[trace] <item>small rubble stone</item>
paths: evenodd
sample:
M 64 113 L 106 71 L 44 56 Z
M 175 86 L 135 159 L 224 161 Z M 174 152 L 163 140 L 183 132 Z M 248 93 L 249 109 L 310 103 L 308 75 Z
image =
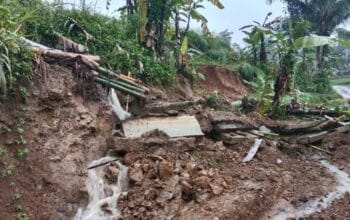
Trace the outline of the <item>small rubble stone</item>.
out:
M 132 170 L 129 177 L 130 179 L 131 180 L 135 182 L 141 182 L 143 179 L 143 171 L 139 168 L 137 169 Z
M 162 161 L 161 163 L 160 161 L 159 168 L 159 175 L 161 179 L 167 179 L 171 176 L 173 172 L 173 168 L 171 164 L 170 163 L 166 161 Z
M 224 188 L 220 186 L 213 183 L 211 183 L 209 184 L 211 189 L 213 193 L 213 194 L 217 196 L 222 194 L 224 189 L 222 189 Z
M 107 171 L 106 169 L 106 176 L 107 180 L 111 183 L 113 183 L 117 182 L 119 171 L 119 170 L 115 165 L 114 167 L 112 163 L 110 166 L 106 167 Z
M 208 188 L 210 180 L 207 176 L 202 176 L 198 177 L 192 180 L 193 184 L 194 185 L 204 189 L 204 188 Z

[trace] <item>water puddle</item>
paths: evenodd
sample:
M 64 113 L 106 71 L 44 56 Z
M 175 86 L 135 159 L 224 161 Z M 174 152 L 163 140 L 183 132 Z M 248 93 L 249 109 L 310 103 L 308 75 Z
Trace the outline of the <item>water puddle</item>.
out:
M 270 212 L 270 219 L 277 220 L 283 220 L 291 218 L 299 219 L 321 211 L 327 208 L 336 200 L 342 197 L 346 192 L 350 192 L 350 180 L 349 176 L 346 172 L 342 171 L 328 161 L 324 160 L 321 160 L 321 164 L 328 169 L 328 171 L 334 175 L 337 181 L 337 185 L 334 190 L 325 196 L 303 203 L 296 207 L 291 204 L 287 201 L 283 201 L 279 202 L 277 206 L 271 214 Z
M 117 201 L 119 197 L 122 193 L 126 193 L 128 186 L 128 180 L 127 176 L 128 168 L 117 161 L 116 162 L 116 158 L 108 156 L 92 162 L 89 165 L 88 177 L 86 181 L 86 186 L 89 196 L 89 205 L 85 208 L 80 208 L 73 220 L 114 220 L 119 218 L 120 213 L 117 207 Z

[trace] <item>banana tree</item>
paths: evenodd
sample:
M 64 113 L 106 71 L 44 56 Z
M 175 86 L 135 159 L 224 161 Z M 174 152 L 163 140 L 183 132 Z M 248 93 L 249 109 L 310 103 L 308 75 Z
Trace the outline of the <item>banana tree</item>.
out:
M 271 12 L 266 15 L 266 16 L 263 22 L 262 23 L 255 21 L 254 20 L 254 24 L 244 26 L 239 29 L 240 30 L 248 36 L 245 40 L 248 44 L 250 44 L 253 50 L 254 58 L 254 63 L 256 63 L 257 49 L 258 41 L 260 45 L 259 52 L 259 60 L 261 64 L 267 64 L 267 57 L 266 40 L 266 36 L 265 31 L 273 28 L 274 25 L 280 22 L 280 18 L 276 18 L 270 22 L 268 22 L 269 19 L 272 14 Z M 251 29 L 248 32 L 247 29 Z
M 308 48 L 312 48 L 321 46 L 330 45 L 340 44 L 346 47 L 350 48 L 350 42 L 344 39 L 321 36 L 313 35 L 312 36 L 300 37 L 294 40 L 290 32 L 285 32 L 269 30 L 261 29 L 266 35 L 270 35 L 271 39 L 270 43 L 274 44 L 275 48 L 274 53 L 277 54 L 278 60 L 278 67 L 277 65 L 278 74 L 275 80 L 274 89 L 274 95 L 272 113 L 275 113 L 280 103 L 281 98 L 284 96 L 289 88 L 289 82 L 290 78 L 294 73 L 293 71 L 295 66 L 296 58 L 299 55 L 298 52 L 304 49 Z
M 8 89 L 13 87 L 15 82 L 20 74 L 16 72 L 15 67 L 14 69 L 16 63 L 12 61 L 20 57 L 24 54 L 20 43 L 18 43 L 22 25 L 25 21 L 33 17 L 34 17 L 35 11 L 24 11 L 18 3 L 17 1 L 4 1 L 0 3 L 0 93 L 1 91 L 4 95 Z
M 191 19 L 200 23 L 204 33 L 209 31 L 207 25 L 208 21 L 204 15 L 199 12 L 199 10 L 204 8 L 203 4 L 204 0 L 177 0 L 176 8 L 175 13 L 175 39 L 176 43 L 175 50 L 175 55 L 177 62 L 176 66 L 179 70 L 183 70 L 185 65 L 182 58 L 187 55 L 187 51 L 180 50 L 182 48 L 188 48 L 188 43 L 187 34 L 190 28 Z M 211 3 L 216 7 L 220 9 L 224 8 L 223 4 L 218 0 L 207 0 Z M 180 22 L 182 21 L 186 23 L 185 29 L 181 33 L 180 28 Z M 181 48 L 180 47 L 181 44 Z

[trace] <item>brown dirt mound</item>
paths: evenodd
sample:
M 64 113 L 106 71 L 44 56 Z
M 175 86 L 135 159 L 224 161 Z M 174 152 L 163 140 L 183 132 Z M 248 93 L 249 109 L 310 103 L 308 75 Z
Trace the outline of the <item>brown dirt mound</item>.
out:
M 265 141 L 253 162 L 246 164 L 240 163 L 251 146 L 251 141 L 246 141 L 226 149 L 221 142 L 214 142 L 205 138 L 194 138 L 168 139 L 162 136 L 158 137 L 153 136 L 132 140 L 115 137 L 108 139 L 107 146 L 113 151 L 128 151 L 122 162 L 129 167 L 129 187 L 128 194 L 119 198 L 118 205 L 122 214 L 122 219 L 262 219 L 281 197 L 292 203 L 298 204 L 308 198 L 323 195 L 332 180 L 331 176 L 316 161 L 306 160 L 301 157 L 292 158 L 280 152 L 272 142 Z M 284 162 L 277 163 L 278 159 Z M 308 171 L 307 176 L 304 170 Z
M 242 97 L 252 91 L 248 87 L 244 85 L 243 80 L 238 74 L 230 70 L 214 65 L 200 65 L 198 68 L 198 72 L 202 73 L 205 77 L 205 81 L 198 81 L 197 85 L 197 91 L 203 94 L 206 93 L 210 93 L 216 91 L 220 92 L 221 94 L 230 99 L 234 99 L 235 100 L 244 98 Z

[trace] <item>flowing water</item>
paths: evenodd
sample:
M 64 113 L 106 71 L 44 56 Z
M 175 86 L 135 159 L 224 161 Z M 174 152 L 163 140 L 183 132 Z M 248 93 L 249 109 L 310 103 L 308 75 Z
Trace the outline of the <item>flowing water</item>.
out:
M 329 161 L 321 160 L 321 164 L 326 168 L 327 168 L 330 173 L 334 174 L 337 181 L 337 184 L 334 190 L 325 196 L 303 203 L 296 207 L 286 201 L 279 202 L 277 206 L 271 214 L 270 212 L 270 219 L 279 220 L 283 220 L 291 218 L 296 219 L 302 218 L 321 211 L 331 206 L 332 202 L 342 197 L 345 193 L 350 192 L 350 180 L 349 175 L 345 172 L 339 169 L 334 165 L 332 165 Z
M 88 177 L 86 181 L 86 186 L 89 196 L 89 203 L 86 208 L 80 208 L 73 220 L 114 220 L 119 218 L 120 212 L 117 207 L 117 201 L 120 195 L 127 192 L 128 184 L 128 180 L 127 176 L 128 168 L 120 163 L 115 161 L 116 158 L 108 156 L 92 162 L 89 165 Z

